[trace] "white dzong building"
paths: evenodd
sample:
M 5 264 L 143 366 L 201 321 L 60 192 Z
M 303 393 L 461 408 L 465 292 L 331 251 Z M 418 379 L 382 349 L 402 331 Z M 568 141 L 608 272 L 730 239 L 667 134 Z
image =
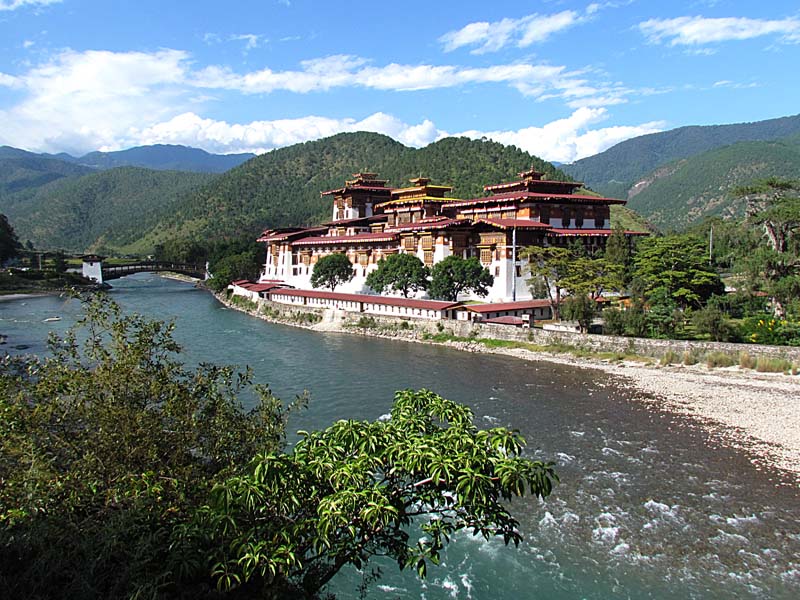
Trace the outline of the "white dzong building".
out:
M 260 283 L 279 282 L 300 289 L 311 289 L 310 280 L 314 265 L 321 257 L 334 253 L 345 253 L 353 264 L 355 277 L 348 283 L 336 288 L 343 293 L 373 293 L 366 285 L 366 277 L 385 256 L 396 253 L 413 253 L 429 268 L 449 255 L 478 258 L 494 277 L 494 282 L 484 300 L 491 302 L 506 302 L 532 298 L 526 282 L 525 263 L 519 256 L 519 250 L 531 245 L 560 246 L 579 240 L 591 250 L 603 248 L 611 233 L 610 206 L 625 201 L 574 193 L 581 183 L 544 180 L 541 173 L 531 170 L 519 174 L 519 181 L 485 186 L 487 196 L 466 200 L 448 197 L 451 187 L 431 184 L 427 178 L 411 179 L 411 187 L 395 189 L 389 187 L 373 173 L 358 173 L 341 188 L 322 192 L 323 196 L 333 196 L 332 220 L 317 227 L 271 229 L 264 231 L 259 240 L 267 245 L 267 257 Z M 625 232 L 630 236 L 643 234 L 636 232 Z

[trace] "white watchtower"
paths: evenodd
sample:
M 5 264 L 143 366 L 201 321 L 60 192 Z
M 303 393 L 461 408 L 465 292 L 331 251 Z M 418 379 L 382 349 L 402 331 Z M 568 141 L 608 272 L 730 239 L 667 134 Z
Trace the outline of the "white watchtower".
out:
M 102 263 L 105 257 L 93 254 L 82 256 L 82 275 L 86 278 L 91 280 L 99 284 L 103 284 Z

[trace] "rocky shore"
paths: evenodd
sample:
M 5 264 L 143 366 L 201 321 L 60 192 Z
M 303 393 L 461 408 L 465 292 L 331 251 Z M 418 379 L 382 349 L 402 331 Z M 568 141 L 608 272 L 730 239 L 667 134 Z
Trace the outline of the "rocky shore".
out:
M 603 360 L 549 352 L 538 352 L 520 348 L 492 347 L 473 341 L 456 341 L 436 342 L 410 332 L 400 335 L 362 328 L 344 327 L 337 322 L 325 321 L 313 325 L 297 323 L 246 310 L 229 302 L 221 295 L 216 295 L 220 301 L 231 308 L 242 311 L 264 320 L 325 332 L 337 332 L 388 338 L 421 343 L 439 343 L 461 351 L 500 354 L 524 360 L 553 362 L 583 368 L 599 369 L 613 376 L 620 386 L 636 391 L 634 398 L 657 409 L 671 412 L 688 418 L 707 432 L 713 442 L 744 449 L 758 468 L 783 470 L 782 480 L 800 484 L 800 377 L 776 373 L 762 373 L 738 367 L 709 368 L 703 364 L 663 366 L 649 362 Z

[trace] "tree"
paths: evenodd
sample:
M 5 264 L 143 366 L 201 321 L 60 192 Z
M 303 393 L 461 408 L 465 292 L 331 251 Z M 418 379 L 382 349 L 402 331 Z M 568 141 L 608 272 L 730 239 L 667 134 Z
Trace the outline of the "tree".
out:
M 574 257 L 569 249 L 558 247 L 550 247 L 530 246 L 521 251 L 520 256 L 527 260 L 527 269 L 530 275 L 528 282 L 532 288 L 541 282 L 546 290 L 554 320 L 560 320 L 561 295 L 564 288 L 564 279 L 573 273 L 571 263 Z
M 669 235 L 662 237 L 651 237 L 640 241 L 634 259 L 634 276 L 643 282 L 645 295 L 649 298 L 655 290 L 662 289 L 682 308 L 702 306 L 713 294 L 721 294 L 725 290 L 719 276 L 709 265 L 705 246 L 702 241 L 692 235 Z
M 20 243 L 13 228 L 4 214 L 0 214 L 0 264 L 4 263 L 8 259 L 17 256 L 20 248 Z
M 371 272 L 366 279 L 366 285 L 380 294 L 387 288 L 402 293 L 403 297 L 407 298 L 410 292 L 415 293 L 428 287 L 428 281 L 429 271 L 414 254 L 402 253 L 404 254 L 393 254 L 379 261 L 377 269 Z
M 223 256 L 211 265 L 212 276 L 205 284 L 215 291 L 222 291 L 232 281 L 240 279 L 257 280 L 263 265 L 263 252 L 256 248 L 252 248 L 244 252 Z
M 352 280 L 355 274 L 352 264 L 345 254 L 337 253 L 320 258 L 314 266 L 311 278 L 311 283 L 314 288 L 323 287 L 329 287 L 333 293 L 338 285 L 346 283 Z
M 744 262 L 745 271 L 762 279 L 765 290 L 771 297 L 776 317 L 783 318 L 786 313 L 786 304 L 795 298 L 792 291 L 798 286 L 790 281 L 800 273 L 800 261 L 797 256 L 799 248 L 794 234 L 800 227 L 800 181 L 786 180 L 772 178 L 738 189 L 737 194 L 747 200 L 747 218 L 750 223 L 763 227 L 764 235 L 767 240 L 767 248 L 761 248 L 750 254 Z
M 4 357 L 0 366 L 0 597 L 63 597 L 99 598 L 152 597 L 166 594 L 179 578 L 169 547 L 171 532 L 206 502 L 212 486 L 241 471 L 257 452 L 278 451 L 283 445 L 287 411 L 265 386 L 254 386 L 254 409 L 245 411 L 236 396 L 250 381 L 250 374 L 205 364 L 190 372 L 175 358 L 180 349 L 172 337 L 173 326 L 134 315 L 122 317 L 119 307 L 101 294 L 86 302 L 86 320 L 63 338 L 50 339 L 50 358 Z M 199 597 L 210 591 L 203 578 L 186 588 L 186 597 Z
M 609 288 L 619 293 L 626 287 L 629 279 L 629 271 L 631 263 L 631 251 L 629 239 L 626 237 L 624 228 L 620 224 L 616 224 L 613 228 L 612 232 L 607 241 L 603 257 L 605 265 L 605 270 L 607 274 L 606 283 Z
M 467 293 L 473 293 L 479 296 L 486 296 L 494 281 L 494 277 L 481 264 L 477 258 L 473 257 L 466 259 L 455 255 L 451 255 L 434 265 L 431 271 L 431 282 L 429 288 L 429 293 L 432 298 L 456 302 L 460 294 Z
M 582 334 L 588 332 L 591 322 L 598 313 L 597 302 L 589 296 L 584 294 L 578 294 L 567 298 L 564 302 L 561 313 L 564 318 L 569 321 L 574 321 L 578 323 Z
M 195 567 L 212 573 L 222 590 L 236 589 L 245 598 L 267 588 L 277 597 L 315 598 L 336 573 L 348 564 L 362 569 L 372 556 L 389 556 L 402 569 L 412 567 L 424 578 L 428 563 L 438 564 L 442 548 L 457 531 L 467 530 L 486 539 L 494 537 L 516 544 L 521 540 L 517 522 L 508 509 L 509 500 L 529 493 L 542 498 L 548 495 L 557 479 L 552 465 L 521 457 L 524 441 L 517 433 L 503 428 L 478 430 L 471 410 L 426 390 L 397 392 L 389 421 L 339 421 L 321 432 L 305 433 L 290 454 L 262 452 L 254 459 L 247 474 L 234 477 L 215 487 L 210 505 L 198 511 L 192 525 L 183 530 L 174 547 L 204 548 L 204 563 Z M 412 528 L 418 526 L 424 536 L 418 542 Z

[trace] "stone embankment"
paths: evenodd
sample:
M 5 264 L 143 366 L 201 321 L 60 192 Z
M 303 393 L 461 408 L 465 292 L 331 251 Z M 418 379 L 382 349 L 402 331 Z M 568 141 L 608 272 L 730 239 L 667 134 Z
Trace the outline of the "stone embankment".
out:
M 777 468 L 786 472 L 789 479 L 800 483 L 800 377 L 781 373 L 761 373 L 736 366 L 712 369 L 699 361 L 694 364 L 661 364 L 665 355 L 702 357 L 704 353 L 724 353 L 734 358 L 744 353 L 753 358 L 784 359 L 796 365 L 800 363 L 800 348 L 671 340 L 657 340 L 522 329 L 500 325 L 450 321 L 405 320 L 395 317 L 370 317 L 346 312 L 286 305 L 263 301 L 258 304 L 233 303 L 223 295 L 219 295 L 220 302 L 265 320 L 322 331 L 333 331 L 426 343 L 441 343 L 462 351 L 501 354 L 525 360 L 546 361 L 578 367 L 600 369 L 616 377 L 622 385 L 638 391 L 637 400 L 691 418 L 702 425 L 715 440 L 747 450 L 755 463 L 764 468 Z M 487 343 L 489 340 L 504 340 L 510 344 Z

